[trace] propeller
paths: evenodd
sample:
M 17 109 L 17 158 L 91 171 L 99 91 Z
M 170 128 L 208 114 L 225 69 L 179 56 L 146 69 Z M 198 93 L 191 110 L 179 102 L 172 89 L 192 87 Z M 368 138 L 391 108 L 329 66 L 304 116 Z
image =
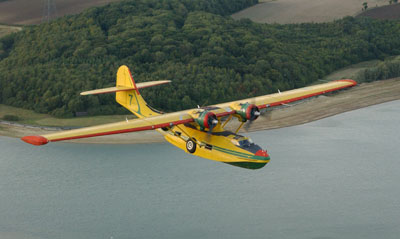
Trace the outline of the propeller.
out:
M 209 127 L 209 129 L 207 133 L 206 140 L 208 142 L 210 142 L 210 138 L 211 138 L 212 131 L 214 128 L 218 123 L 219 122 L 215 114 L 210 114 L 207 120 L 207 123 Z
M 271 121 L 272 115 L 272 111 L 270 110 L 263 110 L 259 112 L 259 117 L 261 117 L 269 121 L 270 119 Z M 249 120 L 244 126 L 243 128 L 248 132 L 253 123 L 254 120 Z
M 254 120 L 256 120 L 260 115 L 261 117 L 261 113 L 258 107 L 255 107 L 251 108 L 250 114 L 250 118 L 247 123 L 244 127 L 247 132 L 248 130 L 251 126 Z

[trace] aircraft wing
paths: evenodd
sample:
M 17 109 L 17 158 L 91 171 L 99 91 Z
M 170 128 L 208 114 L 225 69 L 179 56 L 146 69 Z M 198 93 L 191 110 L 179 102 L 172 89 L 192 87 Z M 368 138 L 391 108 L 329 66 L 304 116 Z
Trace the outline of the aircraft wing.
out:
M 186 113 L 186 112 L 179 112 L 161 115 L 149 118 L 136 119 L 113 123 L 77 129 L 58 132 L 44 135 L 36 136 L 26 136 L 21 139 L 28 143 L 35 145 L 42 145 L 51 142 L 91 137 L 115 134 L 134 132 L 141 131 L 158 129 L 159 128 L 168 127 L 180 124 L 188 123 L 194 121 L 191 116 Z
M 163 114 L 153 117 L 141 118 L 119 122 L 88 127 L 71 130 L 62 131 L 43 135 L 26 136 L 20 139 L 26 142 L 37 146 L 47 144 L 48 142 L 52 142 L 75 139 L 92 137 L 108 135 L 142 131 L 151 130 L 193 122 L 194 120 L 190 114 L 187 113 L 191 111 L 189 110 Z M 234 113 L 235 111 L 226 112 L 226 110 L 213 108 L 212 112 L 216 114 L 217 118 Z
M 113 123 L 59 132 L 37 136 L 25 136 L 21 140 L 34 145 L 42 145 L 50 142 L 66 140 L 83 138 L 107 135 L 124 133 L 150 130 L 188 123 L 196 121 L 190 113 L 190 112 L 202 110 L 207 110 L 214 113 L 218 118 L 237 113 L 231 105 L 242 103 L 248 103 L 255 104 L 259 109 L 270 107 L 277 106 L 318 95 L 350 87 L 358 84 L 354 81 L 350 80 L 340 80 L 331 82 L 278 93 L 225 103 L 201 109 L 195 109 L 159 115 L 152 117 L 142 118 Z
M 239 103 L 243 103 L 247 102 L 256 105 L 260 109 L 282 105 L 296 101 L 301 100 L 330 92 L 339 90 L 357 85 L 356 81 L 347 79 L 345 80 L 340 80 L 332 81 L 327 83 L 315 85 L 277 93 L 247 99 L 215 105 L 215 106 L 220 108 L 225 109 L 229 108 L 232 104 Z

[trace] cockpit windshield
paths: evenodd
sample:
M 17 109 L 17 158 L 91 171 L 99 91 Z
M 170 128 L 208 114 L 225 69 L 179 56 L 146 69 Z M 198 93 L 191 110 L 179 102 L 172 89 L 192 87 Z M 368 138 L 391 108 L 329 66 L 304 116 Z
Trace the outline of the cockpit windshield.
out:
M 251 139 L 246 137 L 244 137 L 237 139 L 237 138 L 232 140 L 232 141 L 235 145 L 240 147 L 243 148 L 249 147 L 253 145 L 254 145 L 254 143 Z
M 255 153 L 259 150 L 261 149 L 258 145 L 254 144 L 254 143 L 250 138 L 244 137 L 242 137 L 238 139 L 233 139 L 232 142 L 233 143 L 238 147 L 240 147 L 240 148 L 250 152 Z
M 245 139 L 238 141 L 240 147 L 247 148 L 254 144 L 254 143 L 251 139 L 247 138 L 248 139 Z

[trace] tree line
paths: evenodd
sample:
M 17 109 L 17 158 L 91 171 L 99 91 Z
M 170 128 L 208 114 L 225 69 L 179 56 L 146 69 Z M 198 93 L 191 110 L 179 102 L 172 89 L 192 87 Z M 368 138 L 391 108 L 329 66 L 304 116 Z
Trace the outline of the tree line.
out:
M 234 20 L 228 15 L 258 2 L 253 0 L 137 0 L 124 1 L 90 9 L 78 15 L 64 17 L 48 23 L 27 27 L 22 31 L 0 39 L 0 103 L 25 108 L 61 117 L 72 116 L 74 112 L 88 111 L 91 115 L 125 113 L 124 109 L 116 104 L 113 95 L 90 96 L 82 97 L 78 92 L 115 85 L 115 73 L 119 66 L 124 64 L 129 66 L 137 82 L 156 80 L 171 80 L 173 84 L 144 89 L 142 93 L 149 104 L 164 111 L 173 111 L 245 98 L 304 86 L 344 66 L 372 59 L 382 59 L 389 55 L 400 55 L 400 25 L 398 21 L 383 21 L 349 17 L 329 23 L 309 23 L 284 25 L 255 23 L 248 20 Z
M 394 59 L 389 59 L 379 63 L 377 66 L 365 69 L 357 74 L 356 77 L 357 82 L 369 82 L 388 79 L 399 77 L 400 77 L 400 57 L 398 57 Z

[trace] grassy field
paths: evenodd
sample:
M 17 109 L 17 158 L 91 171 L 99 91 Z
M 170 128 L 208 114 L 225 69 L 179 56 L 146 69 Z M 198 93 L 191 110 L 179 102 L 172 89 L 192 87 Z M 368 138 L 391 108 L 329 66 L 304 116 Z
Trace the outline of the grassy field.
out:
M 10 0 L 8 1 L 0 1 L 0 22 L 11 25 L 16 24 L 20 25 L 31 24 L 37 24 L 41 22 L 43 13 L 44 5 L 44 0 Z M 87 8 L 94 6 L 98 6 L 113 2 L 119 1 L 121 0 L 54 0 L 56 7 L 56 16 L 63 16 L 69 14 L 75 14 L 80 12 Z
M 11 26 L 4 25 L 0 25 L 0 38 L 8 34 L 19 31 L 22 29 L 21 27 Z
M 331 21 L 342 18 L 346 16 L 354 16 L 361 12 L 362 4 L 366 0 L 278 0 L 274 1 L 270 1 L 258 4 L 232 15 L 233 18 L 237 19 L 244 18 L 248 18 L 256 22 L 265 23 L 279 23 L 283 24 L 288 23 L 317 22 L 324 22 Z M 368 6 L 371 7 L 381 6 L 388 4 L 388 0 L 368 0 Z
M 330 81 L 340 79 L 356 79 L 357 74 L 362 71 L 368 68 L 374 67 L 383 61 L 377 60 L 370 60 L 372 61 L 367 61 L 352 65 L 346 67 L 336 71 L 328 75 L 323 78 L 324 81 Z M 400 56 L 392 56 L 385 59 L 386 60 L 399 60 Z
M 70 118 L 64 119 L 56 118 L 46 114 L 39 114 L 29 110 L 18 108 L 13 107 L 0 104 L 0 121 L 6 115 L 11 115 L 18 116 L 19 120 L 15 123 L 24 124 L 38 126 L 46 126 L 65 127 L 69 127 L 88 126 L 100 124 L 109 123 L 126 120 L 126 118 L 131 119 L 135 117 L 132 115 L 111 115 L 105 116 L 83 117 Z
M 355 79 L 355 78 L 359 72 L 371 67 L 373 67 L 377 65 L 383 61 L 377 60 L 370 60 L 372 61 L 367 61 L 352 65 L 346 67 L 334 72 L 329 75 L 324 77 L 323 80 L 328 81 L 347 78 L 345 79 Z

